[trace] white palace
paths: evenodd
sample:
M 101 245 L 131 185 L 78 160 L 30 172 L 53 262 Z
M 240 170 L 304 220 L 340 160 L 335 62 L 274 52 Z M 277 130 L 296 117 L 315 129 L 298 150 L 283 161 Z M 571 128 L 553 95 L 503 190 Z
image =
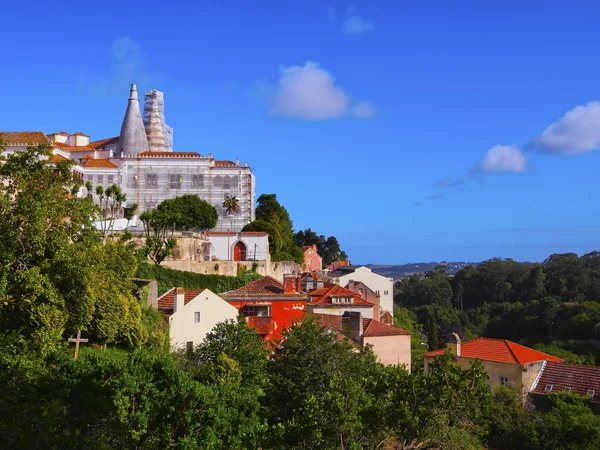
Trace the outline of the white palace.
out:
M 90 181 L 94 187 L 101 185 L 107 187 L 117 183 L 127 195 L 126 207 L 136 202 L 139 206 L 139 212 L 153 208 L 166 199 L 186 194 L 195 194 L 213 205 L 217 210 L 219 219 L 216 230 L 240 231 L 242 227 L 254 219 L 255 205 L 255 178 L 247 162 L 241 165 L 236 161 L 214 159 L 212 152 L 207 155 L 194 152 L 173 152 L 173 130 L 165 122 L 163 93 L 156 90 L 149 91 L 145 96 L 143 118 L 141 113 L 136 86 L 132 84 L 127 108 L 119 136 L 91 142 L 90 137 L 80 131 L 73 134 L 60 131 L 47 135 L 41 132 L 0 132 L 0 137 L 7 145 L 7 152 L 21 151 L 29 145 L 48 144 L 52 147 L 52 160 L 71 159 L 76 162 L 74 170 L 79 173 L 84 181 Z M 239 198 L 240 212 L 229 217 L 222 207 L 223 199 L 227 194 Z

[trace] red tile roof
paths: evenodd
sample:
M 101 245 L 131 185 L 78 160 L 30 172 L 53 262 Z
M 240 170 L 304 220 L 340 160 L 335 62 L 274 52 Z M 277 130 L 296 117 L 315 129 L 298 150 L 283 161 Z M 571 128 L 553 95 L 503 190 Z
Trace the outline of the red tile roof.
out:
M 49 159 L 48 161 L 54 163 L 55 163 L 69 159 L 59 154 L 53 154 Z
M 311 298 L 311 305 L 330 306 L 358 306 L 373 307 L 373 304 L 366 301 L 358 294 L 350 290 L 337 285 L 330 285 L 326 287 L 308 292 Z M 349 297 L 354 299 L 353 304 L 341 303 L 333 303 L 331 299 L 335 297 Z
M 373 319 L 363 318 L 363 336 L 368 337 L 386 336 L 407 335 L 411 335 L 412 333 L 408 331 L 395 326 L 386 324 L 377 320 Z
M 26 145 L 49 144 L 52 142 L 45 134 L 41 132 L 0 132 L 0 141 L 5 141 L 9 145 L 19 145 L 17 144 Z
M 216 167 L 237 167 L 240 165 L 233 163 L 235 162 L 224 160 L 215 160 L 214 163 Z
M 221 297 L 229 301 L 254 299 L 269 300 L 304 300 L 308 301 L 308 297 L 304 294 L 298 293 L 288 294 L 284 294 L 284 289 L 282 283 L 275 279 L 269 276 L 265 276 L 257 280 L 235 290 L 220 294 Z
M 592 366 L 585 366 L 566 363 L 551 362 L 547 362 L 535 387 L 532 392 L 540 394 L 546 394 L 554 392 L 564 392 L 566 388 L 570 388 L 570 392 L 578 394 L 582 396 L 587 396 L 589 390 L 594 390 L 594 396 L 590 399 L 596 402 L 600 402 L 600 367 Z M 546 386 L 552 386 L 551 391 L 546 391 Z
M 82 160 L 81 165 L 87 169 L 92 168 L 118 168 L 117 166 L 108 159 L 83 159 L 82 157 Z
M 63 143 L 59 142 L 55 142 L 52 144 L 63 150 L 69 151 L 72 152 L 79 152 L 94 151 L 95 149 L 91 144 L 80 146 L 73 146 Z
M 202 158 L 202 156 L 196 152 L 152 152 L 149 151 L 138 154 L 139 157 L 148 158 L 152 157 L 153 158 Z
M 548 361 L 562 362 L 562 359 L 521 345 L 507 340 L 494 339 L 488 338 L 479 338 L 472 341 L 461 343 L 461 357 L 468 358 L 479 358 L 480 360 L 500 362 L 514 364 L 525 364 L 537 361 L 550 360 Z M 433 356 L 442 355 L 446 349 L 441 349 L 425 353 L 424 356 Z
M 193 299 L 203 292 L 203 290 L 188 289 L 178 288 L 172 288 L 160 297 L 158 299 L 158 310 L 164 313 L 169 315 L 173 313 L 175 294 L 176 289 L 183 289 L 184 293 L 184 305 L 189 303 Z
M 119 136 L 116 137 L 114 137 L 96 141 L 90 142 L 90 145 L 95 148 L 100 150 L 104 147 L 108 145 L 118 144 Z

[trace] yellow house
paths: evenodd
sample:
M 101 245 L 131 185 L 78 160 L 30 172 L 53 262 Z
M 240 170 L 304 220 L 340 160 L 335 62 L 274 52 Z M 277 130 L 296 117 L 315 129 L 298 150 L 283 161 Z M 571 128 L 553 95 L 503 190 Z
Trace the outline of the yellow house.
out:
M 522 393 L 529 392 L 537 379 L 546 361 L 563 362 L 560 358 L 535 350 L 507 340 L 480 338 L 468 342 L 462 343 L 459 337 L 454 333 L 456 342 L 447 344 L 447 349 L 436 350 L 424 354 L 424 369 L 427 374 L 434 367 L 434 358 L 442 354 L 448 349 L 452 352 L 455 362 L 464 369 L 468 368 L 473 359 L 480 359 L 489 377 L 487 382 L 492 388 L 498 385 L 518 384 L 522 386 Z

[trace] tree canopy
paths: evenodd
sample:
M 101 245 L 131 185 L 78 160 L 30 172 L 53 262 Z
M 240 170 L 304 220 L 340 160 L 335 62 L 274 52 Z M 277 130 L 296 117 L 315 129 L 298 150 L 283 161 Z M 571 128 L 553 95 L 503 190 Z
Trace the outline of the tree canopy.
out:
M 296 244 L 300 247 L 316 245 L 318 253 L 323 259 L 323 266 L 328 265 L 335 261 L 337 261 L 345 259 L 346 255 L 341 249 L 338 241 L 335 236 L 326 237 L 325 235 L 319 235 L 309 228 L 307 229 L 298 231 L 295 235 Z

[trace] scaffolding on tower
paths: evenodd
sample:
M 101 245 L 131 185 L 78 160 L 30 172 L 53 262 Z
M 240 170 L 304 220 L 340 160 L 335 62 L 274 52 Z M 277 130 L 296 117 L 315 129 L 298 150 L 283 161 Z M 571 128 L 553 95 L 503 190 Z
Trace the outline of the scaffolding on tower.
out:
M 164 111 L 164 93 L 154 89 L 145 94 L 143 119 L 150 152 L 173 152 L 173 128 L 169 127 L 166 123 Z

